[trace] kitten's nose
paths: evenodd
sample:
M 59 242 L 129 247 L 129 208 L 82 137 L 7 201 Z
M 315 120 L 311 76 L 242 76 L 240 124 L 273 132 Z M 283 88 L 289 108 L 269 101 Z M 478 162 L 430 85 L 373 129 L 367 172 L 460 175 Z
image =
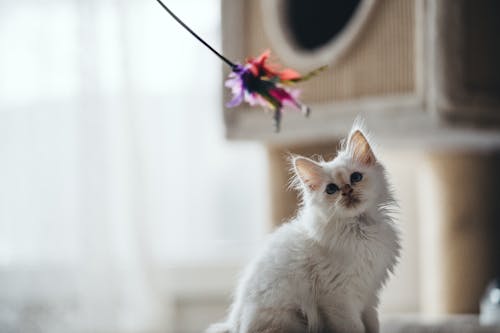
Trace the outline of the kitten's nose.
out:
M 344 196 L 348 194 L 351 194 L 353 191 L 352 187 L 348 184 L 346 184 L 341 187 L 342 195 Z

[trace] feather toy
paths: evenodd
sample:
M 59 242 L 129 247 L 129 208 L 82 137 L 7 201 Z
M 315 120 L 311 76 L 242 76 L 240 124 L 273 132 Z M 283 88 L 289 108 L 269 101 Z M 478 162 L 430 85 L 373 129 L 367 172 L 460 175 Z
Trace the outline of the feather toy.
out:
M 194 32 L 167 7 L 161 0 L 156 1 L 182 26 L 230 67 L 231 71 L 227 80 L 224 85 L 231 89 L 233 96 L 232 100 L 225 105 L 228 107 L 235 107 L 246 101 L 251 106 L 261 105 L 264 109 L 273 111 L 273 116 L 274 128 L 276 132 L 280 132 L 281 119 L 284 108 L 288 107 L 300 111 L 307 117 L 310 113 L 310 108 L 299 101 L 300 90 L 293 87 L 295 83 L 307 80 L 324 70 L 327 66 L 323 66 L 310 72 L 304 76 L 292 69 L 286 68 L 280 70 L 277 66 L 269 65 L 267 62 L 270 56 L 270 50 L 266 51 L 256 58 L 248 58 L 244 64 L 234 63 L 225 57 L 217 51 Z

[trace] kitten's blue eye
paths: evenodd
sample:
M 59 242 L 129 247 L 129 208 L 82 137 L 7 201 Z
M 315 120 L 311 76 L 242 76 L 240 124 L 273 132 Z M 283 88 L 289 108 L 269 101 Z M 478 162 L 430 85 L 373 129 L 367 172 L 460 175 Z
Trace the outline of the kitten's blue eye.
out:
M 362 180 L 363 176 L 360 172 L 355 172 L 351 174 L 350 178 L 351 184 L 356 183 Z
M 330 195 L 333 194 L 339 190 L 338 186 L 337 185 L 333 183 L 329 183 L 326 187 L 325 192 Z

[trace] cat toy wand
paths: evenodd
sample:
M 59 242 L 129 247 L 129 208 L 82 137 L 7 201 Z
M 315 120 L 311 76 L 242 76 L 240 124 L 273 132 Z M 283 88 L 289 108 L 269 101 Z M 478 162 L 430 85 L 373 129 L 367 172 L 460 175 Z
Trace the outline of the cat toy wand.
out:
M 273 118 L 274 128 L 276 132 L 280 131 L 281 118 L 284 107 L 290 107 L 300 111 L 307 117 L 310 113 L 310 108 L 298 100 L 301 91 L 291 87 L 296 83 L 307 80 L 325 69 L 328 66 L 323 66 L 310 72 L 303 76 L 296 71 L 292 69 L 287 68 L 280 70 L 273 66 L 266 64 L 266 62 L 270 56 L 270 51 L 267 50 L 256 58 L 248 58 L 244 64 L 234 63 L 221 54 L 205 41 L 188 26 L 178 17 L 160 0 L 156 0 L 162 7 L 174 19 L 194 37 L 231 68 L 231 72 L 224 85 L 231 89 L 233 96 L 232 100 L 225 105 L 230 108 L 240 105 L 244 101 L 253 106 L 260 105 L 265 109 L 273 111 Z

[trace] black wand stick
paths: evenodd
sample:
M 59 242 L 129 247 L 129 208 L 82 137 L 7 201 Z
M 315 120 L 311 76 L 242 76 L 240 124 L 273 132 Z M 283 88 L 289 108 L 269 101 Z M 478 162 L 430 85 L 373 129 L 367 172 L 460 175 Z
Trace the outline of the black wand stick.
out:
M 197 39 L 210 50 L 228 65 L 233 69 L 237 66 L 237 65 L 228 59 L 216 50 L 210 45 L 205 41 L 188 26 L 178 17 L 160 0 L 156 1 L 183 27 L 193 36 Z

